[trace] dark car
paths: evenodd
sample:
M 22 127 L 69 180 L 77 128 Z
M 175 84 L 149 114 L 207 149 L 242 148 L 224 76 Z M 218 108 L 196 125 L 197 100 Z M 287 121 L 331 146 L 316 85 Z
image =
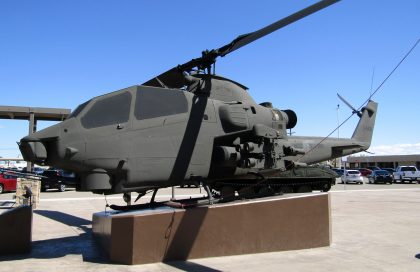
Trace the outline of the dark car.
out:
M 367 166 L 366 168 L 372 171 L 379 170 L 380 170 L 382 169 L 376 166 Z
M 29 172 L 33 174 L 39 175 L 43 175 L 41 174 L 46 170 L 40 167 L 33 167 L 32 172 Z M 29 173 L 27 170 L 27 167 L 24 167 L 22 170 L 23 173 Z
M 56 169 L 53 170 L 47 170 L 43 172 L 41 180 L 41 191 L 45 192 L 48 189 L 57 189 L 61 192 L 64 192 L 66 189 L 66 187 L 75 187 L 76 183 L 76 181 L 75 174 L 67 171 Z
M 395 171 L 395 169 L 391 168 L 382 168 L 382 170 L 386 170 L 387 171 L 392 175 Z
M 386 184 L 387 183 L 392 184 L 393 180 L 393 176 L 387 171 L 382 169 L 383 170 L 376 170 L 371 173 L 368 178 L 368 182 L 371 183 L 382 183 Z
M 360 168 L 355 170 L 359 170 L 362 176 L 369 176 L 372 172 L 372 170 L 365 168 Z
M 341 177 L 344 173 L 344 169 L 336 168 L 332 168 L 334 169 L 330 169 L 336 172 L 339 177 Z

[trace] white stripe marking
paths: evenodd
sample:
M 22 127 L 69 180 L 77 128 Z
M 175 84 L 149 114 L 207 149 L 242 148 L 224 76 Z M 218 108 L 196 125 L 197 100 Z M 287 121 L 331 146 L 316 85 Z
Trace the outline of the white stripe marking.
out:
M 363 189 L 343 190 L 329 191 L 332 193 L 338 193 L 355 192 L 379 192 L 396 191 L 420 191 L 420 188 L 400 188 L 398 189 Z

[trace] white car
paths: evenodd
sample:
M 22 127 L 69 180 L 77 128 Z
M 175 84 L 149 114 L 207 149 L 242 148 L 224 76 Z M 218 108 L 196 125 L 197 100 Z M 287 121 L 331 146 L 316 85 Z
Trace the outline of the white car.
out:
M 395 182 L 399 181 L 403 183 L 406 180 L 410 182 L 413 182 L 418 181 L 419 183 L 420 177 L 420 171 L 414 166 L 398 166 L 393 174 L 394 180 Z
M 352 182 L 358 184 L 363 184 L 363 178 L 359 170 L 345 170 L 343 175 L 341 177 L 342 183 L 348 183 Z

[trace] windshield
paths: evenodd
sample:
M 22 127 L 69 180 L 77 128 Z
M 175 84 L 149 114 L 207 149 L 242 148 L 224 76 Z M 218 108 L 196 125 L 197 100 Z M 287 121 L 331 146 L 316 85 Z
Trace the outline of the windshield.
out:
M 402 166 L 401 171 L 416 171 L 416 168 L 414 167 L 403 167 Z
M 348 174 L 359 174 L 361 173 L 357 170 L 350 170 L 349 169 Z
M 381 175 L 385 175 L 389 174 L 389 172 L 385 170 L 379 170 L 375 171 L 376 174 Z
M 79 115 L 79 114 L 87 105 L 90 101 L 90 100 L 78 106 L 68 117 L 69 118 L 75 117 Z

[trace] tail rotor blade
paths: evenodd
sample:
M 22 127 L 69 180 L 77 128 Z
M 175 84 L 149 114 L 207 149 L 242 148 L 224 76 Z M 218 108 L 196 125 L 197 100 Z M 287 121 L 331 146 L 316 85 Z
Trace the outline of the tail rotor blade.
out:
M 343 101 L 351 110 L 352 108 L 352 112 L 357 114 L 360 118 L 362 114 L 362 113 L 354 108 L 354 107 L 341 96 L 337 93 L 337 95 L 341 101 Z

